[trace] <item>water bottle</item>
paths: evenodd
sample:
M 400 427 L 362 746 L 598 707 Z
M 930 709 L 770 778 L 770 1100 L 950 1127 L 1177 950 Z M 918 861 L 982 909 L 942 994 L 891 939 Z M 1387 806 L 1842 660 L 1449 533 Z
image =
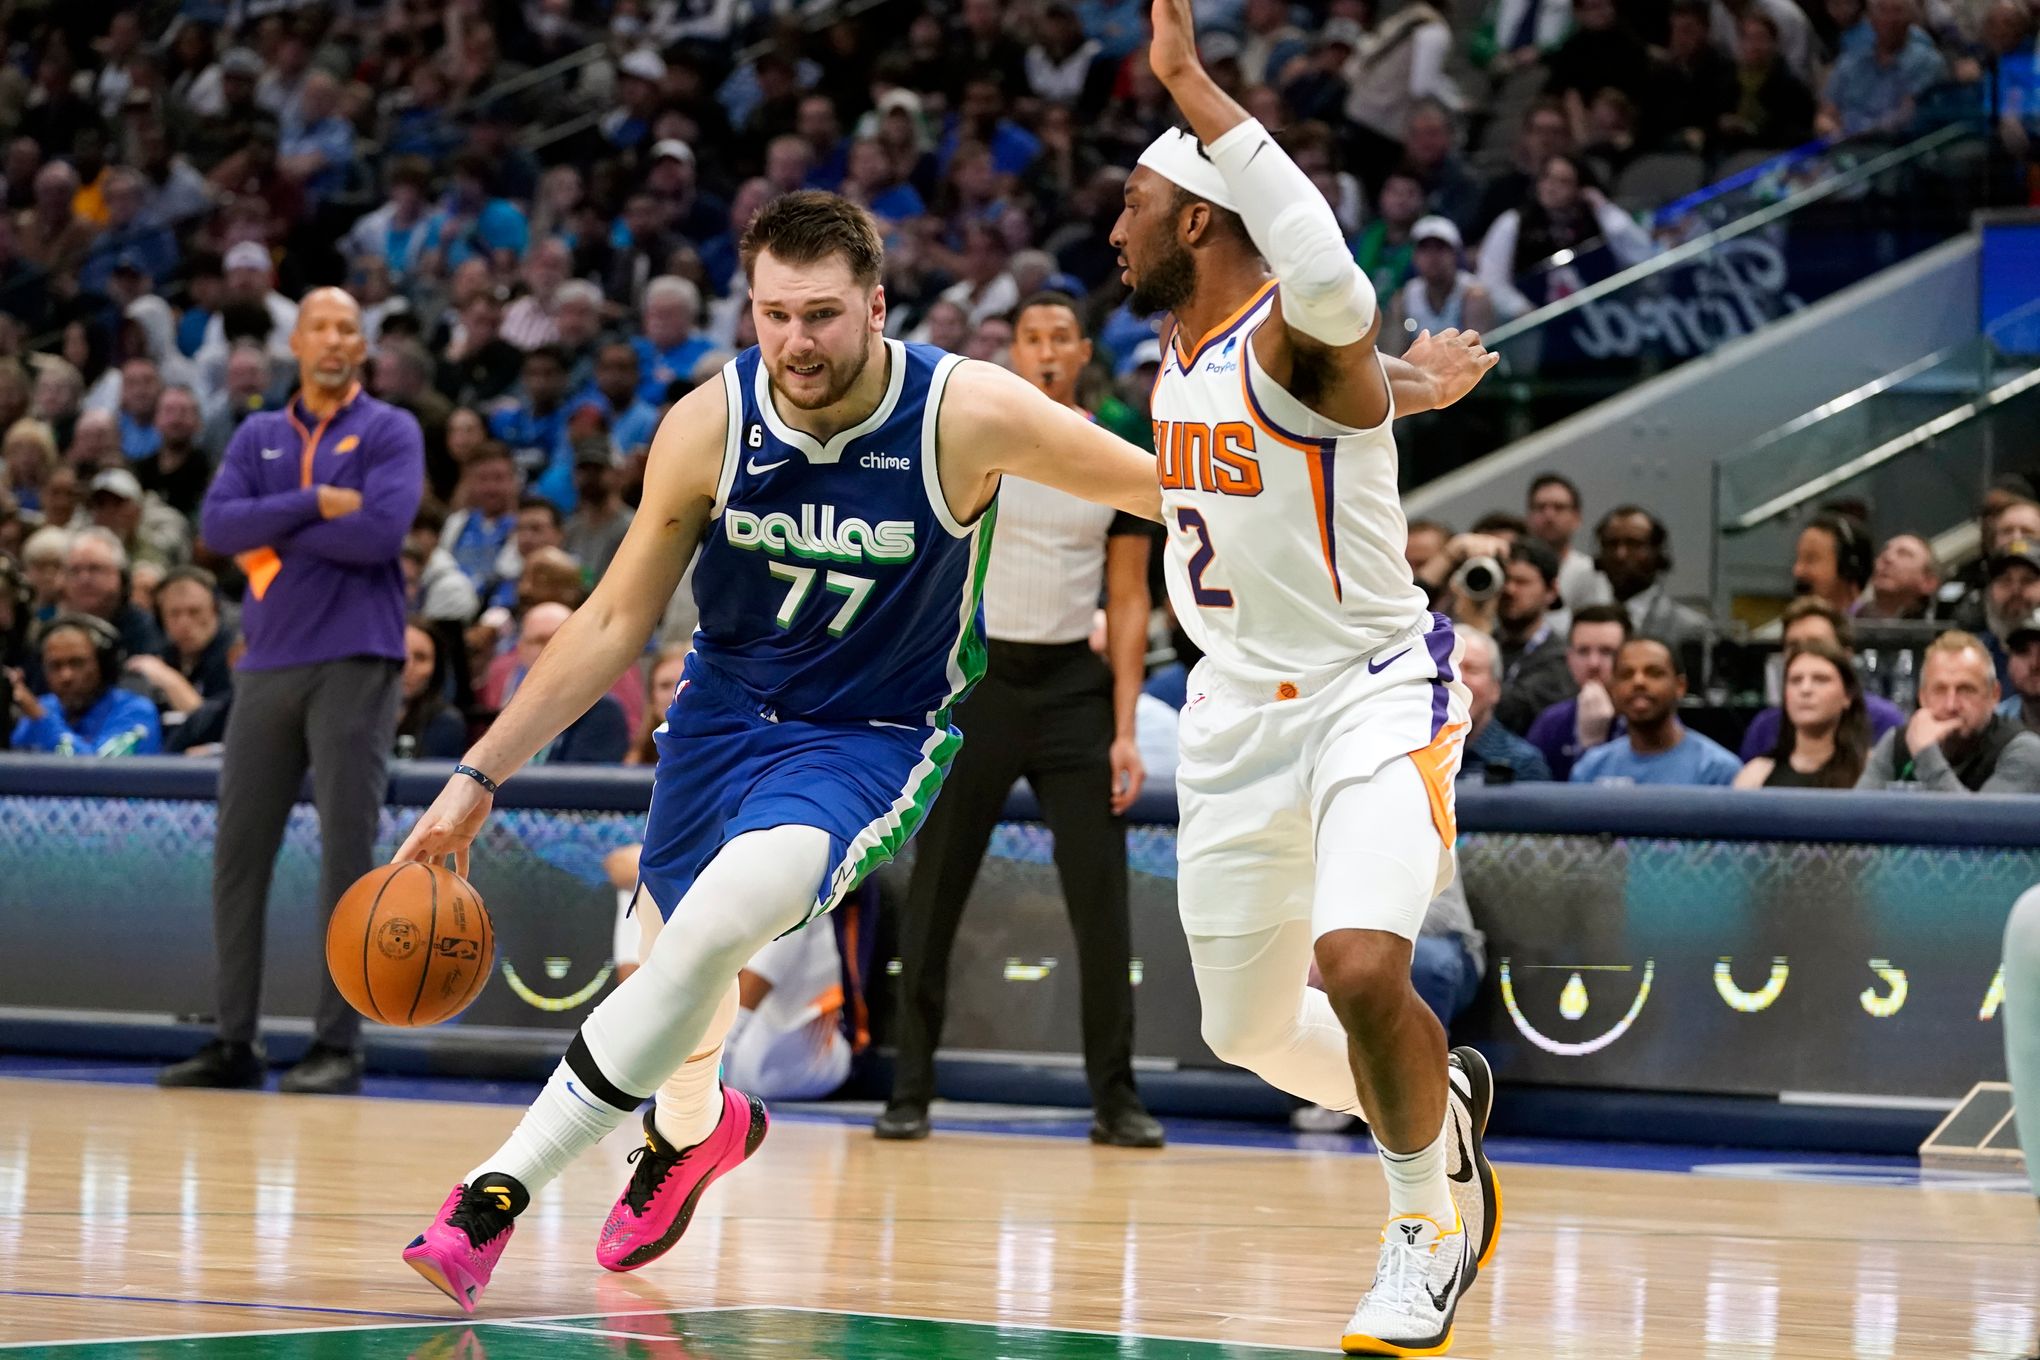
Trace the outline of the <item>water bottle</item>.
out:
M 417 751 L 417 738 L 407 734 L 398 736 L 395 747 L 395 758 L 403 760 L 407 760 L 415 758 Z
M 1858 667 L 1863 689 L 1866 695 L 1874 694 L 1884 695 L 1885 684 L 1881 664 L 1881 653 L 1875 649 L 1868 649 L 1858 653 Z

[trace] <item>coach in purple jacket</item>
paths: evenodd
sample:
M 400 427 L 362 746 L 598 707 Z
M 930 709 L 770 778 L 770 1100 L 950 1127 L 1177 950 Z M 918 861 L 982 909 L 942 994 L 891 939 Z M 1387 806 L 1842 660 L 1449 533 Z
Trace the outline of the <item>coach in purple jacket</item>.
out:
M 241 619 L 247 650 L 237 669 L 220 776 L 214 880 L 218 1037 L 193 1058 L 163 1070 L 158 1081 L 169 1086 L 245 1087 L 263 1083 L 267 1062 L 257 1039 L 266 904 L 276 855 L 308 764 L 321 831 L 321 906 L 324 914 L 371 864 L 399 707 L 405 621 L 400 549 L 421 498 L 424 468 L 421 430 L 413 415 L 365 395 L 357 377 L 367 351 L 358 304 L 344 291 L 322 287 L 304 298 L 290 343 L 300 369 L 300 392 L 283 410 L 253 414 L 236 430 L 201 509 L 202 537 L 216 551 L 234 554 L 249 580 Z M 352 1092 L 360 1084 L 359 1016 L 340 996 L 321 965 L 313 1046 L 281 1081 L 286 1092 Z

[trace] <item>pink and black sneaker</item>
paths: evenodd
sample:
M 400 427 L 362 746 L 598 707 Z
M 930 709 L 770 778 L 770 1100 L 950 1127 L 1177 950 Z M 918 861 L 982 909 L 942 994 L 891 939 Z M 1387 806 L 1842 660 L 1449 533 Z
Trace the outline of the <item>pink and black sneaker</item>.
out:
M 726 1086 L 722 1089 L 723 1113 L 715 1130 L 704 1141 L 686 1149 L 675 1149 L 656 1128 L 654 1108 L 644 1113 L 645 1145 L 629 1154 L 636 1167 L 631 1180 L 606 1220 L 597 1247 L 597 1261 L 609 1271 L 632 1271 L 658 1258 L 674 1246 L 685 1231 L 703 1193 L 711 1183 L 752 1156 L 766 1137 L 770 1120 L 763 1102 Z
M 515 1217 L 529 1204 L 529 1193 L 516 1178 L 489 1172 L 472 1184 L 454 1187 L 432 1225 L 403 1251 L 404 1261 L 458 1304 L 464 1313 L 471 1315 L 513 1233 Z

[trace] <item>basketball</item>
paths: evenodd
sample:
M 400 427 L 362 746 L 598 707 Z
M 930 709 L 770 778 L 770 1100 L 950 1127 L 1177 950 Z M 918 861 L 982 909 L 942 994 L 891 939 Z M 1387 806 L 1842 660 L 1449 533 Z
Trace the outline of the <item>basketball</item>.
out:
M 342 996 L 365 1017 L 385 1024 L 410 1027 L 437 1024 L 462 1012 L 480 992 L 493 966 L 494 928 L 473 885 L 442 865 L 408 862 L 379 866 L 353 884 L 338 903 L 329 922 L 326 944 L 327 966 Z

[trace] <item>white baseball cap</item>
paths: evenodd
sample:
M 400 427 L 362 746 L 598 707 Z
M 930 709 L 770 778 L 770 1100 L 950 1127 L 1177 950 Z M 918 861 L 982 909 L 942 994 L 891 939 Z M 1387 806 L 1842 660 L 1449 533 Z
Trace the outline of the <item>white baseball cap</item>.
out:
M 260 270 L 266 273 L 273 271 L 273 263 L 269 251 L 257 241 L 243 241 L 230 248 L 223 257 L 224 270 Z
M 900 111 L 918 119 L 923 113 L 923 101 L 917 93 L 903 87 L 896 87 L 889 90 L 877 100 L 876 108 L 881 114 Z
M 129 502 L 141 502 L 144 497 L 143 489 L 134 473 L 124 468 L 113 468 L 99 472 L 90 483 L 90 494 L 109 493 Z
M 651 159 L 655 162 L 671 158 L 692 165 L 695 161 L 695 155 L 689 143 L 677 138 L 668 138 L 659 141 L 653 146 Z
M 1429 240 L 1442 240 L 1457 250 L 1463 249 L 1463 241 L 1458 228 L 1448 217 L 1433 214 L 1419 219 L 1412 228 L 1411 238 L 1413 243 L 1420 243 Z
M 667 72 L 666 63 L 654 52 L 641 48 L 626 54 L 617 65 L 622 74 L 654 83 L 664 82 Z

